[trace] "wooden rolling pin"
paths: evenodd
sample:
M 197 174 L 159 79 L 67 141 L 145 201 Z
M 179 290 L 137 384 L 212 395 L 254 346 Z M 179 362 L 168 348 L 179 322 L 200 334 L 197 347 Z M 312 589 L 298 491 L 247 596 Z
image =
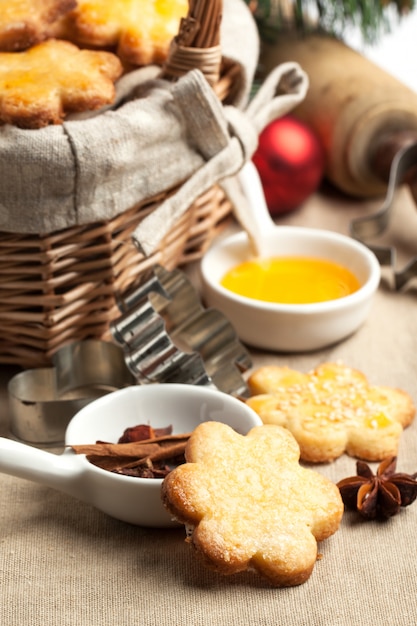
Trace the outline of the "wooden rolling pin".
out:
M 417 94 L 360 54 L 341 42 L 329 36 L 316 34 L 306 36 L 282 35 L 277 43 L 264 46 L 261 56 L 261 66 L 266 73 L 281 62 L 296 61 L 308 73 L 310 84 L 306 99 L 294 112 L 296 116 L 308 123 L 322 141 L 326 155 L 326 177 L 343 192 L 358 197 L 377 197 L 386 193 L 390 169 L 395 155 L 403 148 L 417 141 Z M 415 189 L 410 185 L 415 198 Z

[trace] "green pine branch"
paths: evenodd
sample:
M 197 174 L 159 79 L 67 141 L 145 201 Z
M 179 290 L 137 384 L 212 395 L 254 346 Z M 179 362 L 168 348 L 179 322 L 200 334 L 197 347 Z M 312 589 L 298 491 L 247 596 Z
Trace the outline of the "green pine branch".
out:
M 289 28 L 303 31 L 313 28 L 318 28 L 342 38 L 344 30 L 349 26 L 359 27 L 365 42 L 374 43 L 382 33 L 390 30 L 393 16 L 397 19 L 401 18 L 414 8 L 415 0 L 254 0 L 246 0 L 252 9 L 262 37 L 265 41 L 274 41 L 281 31 Z

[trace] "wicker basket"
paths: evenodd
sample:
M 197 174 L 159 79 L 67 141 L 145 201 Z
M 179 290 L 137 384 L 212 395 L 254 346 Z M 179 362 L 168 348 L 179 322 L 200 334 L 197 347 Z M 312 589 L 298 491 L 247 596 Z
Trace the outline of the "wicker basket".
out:
M 74 227 L 40 236 L 0 232 L 0 363 L 18 365 L 24 368 L 49 365 L 54 352 L 67 343 L 88 338 L 109 339 L 109 324 L 119 313 L 116 301 L 123 292 L 140 282 L 145 270 L 157 262 L 170 269 L 198 259 L 222 227 L 231 211 L 231 205 L 219 187 L 213 187 L 189 208 L 152 256 L 145 259 L 132 243 L 131 235 L 140 221 L 157 207 L 173 189 L 167 190 L 163 196 L 151 198 L 108 221 Z M 188 18 L 183 21 L 173 52 L 163 70 L 164 76 L 173 80 L 196 66 L 203 71 L 220 98 L 225 102 L 233 89 L 234 67 L 222 64 L 219 42 L 219 24 L 222 6 L 217 0 L 191 2 Z

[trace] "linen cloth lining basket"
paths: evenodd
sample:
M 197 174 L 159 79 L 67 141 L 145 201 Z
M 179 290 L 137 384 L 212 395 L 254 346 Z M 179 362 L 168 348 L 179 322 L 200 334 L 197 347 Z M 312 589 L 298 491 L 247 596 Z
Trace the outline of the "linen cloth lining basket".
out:
M 171 269 L 199 258 L 222 227 L 231 211 L 231 204 L 220 187 L 215 185 L 194 202 L 162 241 L 155 252 L 147 258 L 130 242 L 133 231 L 141 220 L 158 206 L 167 194 L 173 193 L 176 189 L 169 189 L 158 195 L 147 199 L 110 219 L 71 227 L 44 234 L 0 232 L 0 363 L 18 364 L 23 367 L 37 367 L 49 364 L 52 354 L 65 343 L 88 338 L 108 338 L 110 321 L 119 314 L 116 297 L 138 282 L 145 271 L 155 263 Z M 221 100 L 226 101 L 233 90 L 237 67 L 220 56 L 219 37 L 221 2 L 203 2 L 190 2 L 189 16 L 194 23 L 203 20 L 191 45 L 200 49 L 191 58 L 169 59 L 163 71 L 168 78 L 177 78 L 199 64 Z

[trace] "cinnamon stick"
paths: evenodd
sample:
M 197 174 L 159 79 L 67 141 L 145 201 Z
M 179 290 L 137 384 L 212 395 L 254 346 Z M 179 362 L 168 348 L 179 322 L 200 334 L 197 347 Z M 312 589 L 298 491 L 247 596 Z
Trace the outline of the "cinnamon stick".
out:
M 93 444 L 83 444 L 69 446 L 77 454 L 85 454 L 88 461 L 104 470 L 131 476 L 151 478 L 160 478 L 167 475 L 174 465 L 184 462 L 185 448 L 191 433 L 177 434 L 171 434 L 173 428 L 155 429 L 147 425 L 139 425 L 125 430 L 116 444 L 104 441 L 97 441 Z
M 172 442 L 186 442 L 190 436 L 190 433 L 175 435 L 167 435 L 150 439 L 125 443 L 111 443 L 98 441 L 94 444 L 90 444 L 70 445 L 71 449 L 77 454 L 81 454 L 112 457 L 119 456 L 127 457 L 144 458 L 160 450 L 161 447 L 165 447 Z

